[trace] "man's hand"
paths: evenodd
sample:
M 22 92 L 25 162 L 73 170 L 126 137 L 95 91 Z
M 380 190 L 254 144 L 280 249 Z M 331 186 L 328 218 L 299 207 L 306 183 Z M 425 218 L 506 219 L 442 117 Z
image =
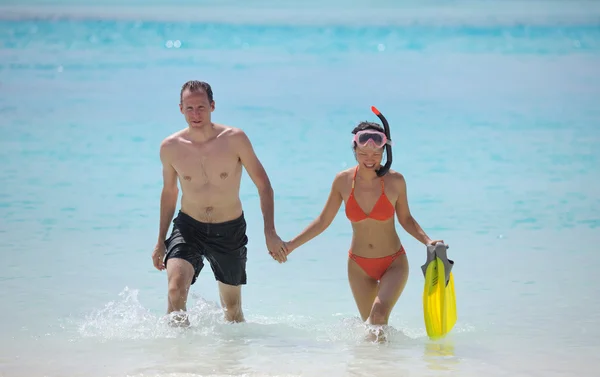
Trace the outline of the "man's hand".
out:
M 286 253 L 282 251 L 282 246 L 283 242 L 280 238 L 275 231 L 271 231 L 265 233 L 266 242 L 269 253 L 274 259 L 280 263 L 283 263 L 287 261 L 287 257 Z
M 160 271 L 165 270 L 164 258 L 165 256 L 165 246 L 163 242 L 158 242 L 153 251 L 152 256 L 153 264 L 156 269 Z

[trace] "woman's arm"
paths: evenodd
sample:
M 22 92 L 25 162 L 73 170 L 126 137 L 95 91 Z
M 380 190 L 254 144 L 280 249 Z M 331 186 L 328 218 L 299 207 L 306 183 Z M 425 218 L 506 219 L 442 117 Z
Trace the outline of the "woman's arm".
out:
M 332 184 L 330 193 L 326 203 L 320 215 L 314 220 L 299 234 L 285 245 L 287 255 L 295 249 L 299 247 L 314 238 L 327 229 L 334 219 L 343 201 L 340 189 L 343 177 L 343 172 L 339 172 L 336 176 Z
M 396 212 L 399 222 L 406 232 L 407 232 L 417 240 L 426 245 L 430 244 L 432 241 L 412 216 L 410 210 L 407 197 L 407 187 L 405 179 L 403 175 L 397 172 L 394 172 L 394 179 L 397 183 L 397 187 L 399 191 L 399 196 L 396 203 Z

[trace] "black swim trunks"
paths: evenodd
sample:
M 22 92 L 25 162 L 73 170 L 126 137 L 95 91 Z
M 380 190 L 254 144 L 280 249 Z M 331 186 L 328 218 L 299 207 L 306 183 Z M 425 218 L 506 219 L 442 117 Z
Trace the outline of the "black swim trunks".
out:
M 209 261 L 216 280 L 226 284 L 236 286 L 246 284 L 246 267 L 248 238 L 246 234 L 246 223 L 243 212 L 239 218 L 230 221 L 219 223 L 207 223 L 201 222 L 180 211 L 173 221 L 173 228 L 170 236 L 165 241 L 166 250 L 165 263 L 172 258 L 181 258 L 191 263 L 194 268 L 194 276 L 191 284 L 194 284 L 204 265 L 204 257 Z

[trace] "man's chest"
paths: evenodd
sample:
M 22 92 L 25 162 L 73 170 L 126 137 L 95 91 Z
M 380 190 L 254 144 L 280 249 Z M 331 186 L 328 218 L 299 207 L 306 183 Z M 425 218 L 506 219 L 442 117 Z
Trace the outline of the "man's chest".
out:
M 174 161 L 173 165 L 179 176 L 185 181 L 202 181 L 204 182 L 211 181 L 215 182 L 224 181 L 232 177 L 238 176 L 241 172 L 241 164 L 238 156 L 232 150 L 211 148 L 210 150 L 191 149 L 182 151 Z

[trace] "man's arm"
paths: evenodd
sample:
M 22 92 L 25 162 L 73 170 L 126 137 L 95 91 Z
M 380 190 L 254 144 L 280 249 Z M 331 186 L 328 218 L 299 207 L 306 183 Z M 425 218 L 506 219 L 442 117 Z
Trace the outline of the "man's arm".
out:
M 160 209 L 160 214 L 159 233 L 157 242 L 161 243 L 165 241 L 170 224 L 173 218 L 177 202 L 179 190 L 177 184 L 177 173 L 171 164 L 169 154 L 169 144 L 173 142 L 168 139 L 162 142 L 160 149 L 160 159 L 162 164 L 163 186 L 161 194 Z
M 274 213 L 274 192 L 267 174 L 262 164 L 256 155 L 249 139 L 243 130 L 236 130 L 236 149 L 242 164 L 253 182 L 257 188 L 260 199 L 260 203 L 264 221 L 264 229 L 265 233 L 275 234 Z
M 407 187 L 405 179 L 401 174 L 396 172 L 394 177 L 399 191 L 399 196 L 395 207 L 398 220 L 402 227 L 412 236 L 417 240 L 426 245 L 431 244 L 431 240 L 413 217 L 410 211 L 407 196 Z

